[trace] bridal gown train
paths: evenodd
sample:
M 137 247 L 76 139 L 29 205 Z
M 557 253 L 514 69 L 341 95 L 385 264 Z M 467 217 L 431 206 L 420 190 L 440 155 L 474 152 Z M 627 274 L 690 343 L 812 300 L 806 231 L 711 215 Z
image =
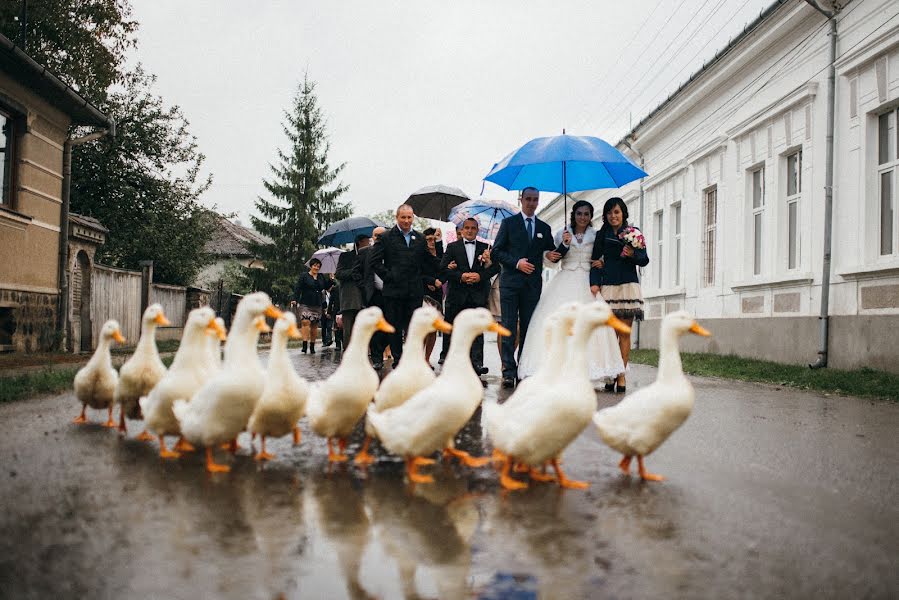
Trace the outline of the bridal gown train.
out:
M 569 250 L 559 263 L 544 262 L 550 268 L 558 268 L 558 272 L 544 287 L 539 301 L 531 319 L 518 367 L 518 377 L 523 379 L 536 373 L 541 362 L 553 359 L 545 354 L 543 327 L 544 320 L 557 307 L 567 302 L 601 302 L 590 293 L 589 277 L 590 263 L 596 232 L 591 226 L 584 233 L 583 240 L 579 243 L 573 236 Z M 616 335 L 610 327 L 599 327 L 589 341 L 591 346 L 589 372 L 596 388 L 606 379 L 612 378 L 625 371 Z M 557 246 L 561 241 L 561 231 L 555 235 Z

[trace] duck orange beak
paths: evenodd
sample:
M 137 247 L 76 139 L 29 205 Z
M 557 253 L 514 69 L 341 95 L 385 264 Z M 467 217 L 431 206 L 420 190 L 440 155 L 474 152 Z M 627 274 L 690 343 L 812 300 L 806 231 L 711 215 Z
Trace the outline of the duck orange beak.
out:
M 626 324 L 618 318 L 612 314 L 606 324 L 614 329 L 619 332 L 626 334 L 631 334 L 631 327 Z
M 267 333 L 271 331 L 271 328 L 267 324 L 265 320 L 265 315 L 260 315 L 254 320 L 254 324 L 257 330 L 263 333 Z
M 503 337 L 508 337 L 512 335 L 509 329 L 506 328 L 497 322 L 495 321 L 488 326 L 488 331 L 492 331 Z
M 699 325 L 698 323 L 694 321 L 693 324 L 688 331 L 695 334 L 706 337 L 710 337 L 711 333 L 707 330 Z
M 125 344 L 126 340 L 119 329 L 116 329 L 112 334 L 113 339 L 117 342 L 121 344 Z
M 160 312 L 155 318 L 154 321 L 157 325 L 162 326 L 168 326 L 172 323 L 166 318 L 164 314 Z
M 213 317 L 208 324 L 206 330 L 210 333 L 216 333 L 220 341 L 224 341 L 227 336 L 223 326 Z
M 296 325 L 296 324 L 291 323 L 288 328 L 287 333 L 288 337 L 294 339 L 298 339 L 301 337 L 301 333 Z
M 273 305 L 270 305 L 265 311 L 265 315 L 272 318 L 276 319 L 282 317 L 283 313 Z
M 450 333 L 452 330 L 452 325 L 446 321 L 438 317 L 433 323 L 433 327 L 438 331 L 445 333 Z
M 387 333 L 395 333 L 395 328 L 391 325 L 382 317 L 376 324 L 376 328 L 380 331 Z

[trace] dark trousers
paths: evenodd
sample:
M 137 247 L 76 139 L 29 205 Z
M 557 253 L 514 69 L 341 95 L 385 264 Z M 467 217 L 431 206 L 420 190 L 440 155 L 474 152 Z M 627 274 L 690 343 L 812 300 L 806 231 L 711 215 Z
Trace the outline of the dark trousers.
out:
M 400 360 L 402 352 L 402 346 L 406 335 L 413 311 L 422 306 L 422 297 L 402 298 L 390 298 L 384 297 L 384 311 L 386 320 L 395 328 L 395 332 L 391 334 L 389 343 L 394 363 Z
M 327 346 L 331 344 L 333 340 L 333 320 L 331 317 L 323 315 L 320 322 L 322 345 Z
M 369 348 L 370 350 L 370 359 L 373 364 L 379 364 L 383 362 L 384 351 L 388 345 L 389 337 L 386 333 L 376 330 L 371 339 Z M 375 290 L 369 302 L 369 306 L 376 306 L 380 308 L 384 311 L 384 304 L 382 294 L 380 290 Z
M 484 308 L 486 307 L 472 302 L 465 302 L 463 303 L 447 303 L 445 318 L 448 322 L 452 324 L 459 313 L 463 310 L 470 308 Z M 470 356 L 473 366 L 480 367 L 483 365 L 484 335 L 479 335 L 474 341 L 470 350 Z M 444 334 L 444 347 L 448 347 L 451 341 L 451 334 Z
M 503 326 L 512 332 L 512 336 L 502 338 L 501 349 L 504 378 L 517 378 L 517 358 L 515 354 L 515 337 L 516 325 L 520 328 L 518 352 L 518 358 L 524 346 L 525 338 L 532 315 L 540 297 L 541 288 L 527 286 L 519 288 L 500 287 L 501 322 Z
M 341 312 L 342 317 L 343 345 L 344 348 L 348 347 L 350 340 L 353 326 L 357 315 L 359 311 L 358 309 L 348 309 Z

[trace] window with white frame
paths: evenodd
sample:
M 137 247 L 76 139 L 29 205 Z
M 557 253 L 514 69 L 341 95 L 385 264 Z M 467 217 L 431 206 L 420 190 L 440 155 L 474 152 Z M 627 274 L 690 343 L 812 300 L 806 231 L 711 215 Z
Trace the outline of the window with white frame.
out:
M 797 268 L 799 260 L 800 243 L 799 238 L 799 214 L 802 185 L 801 177 L 802 161 L 802 151 L 799 150 L 786 156 L 786 193 L 787 215 L 787 268 L 791 270 Z
M 765 170 L 763 166 L 750 171 L 751 200 L 752 218 L 751 229 L 752 251 L 752 269 L 753 275 L 757 275 L 761 274 L 762 268 L 762 260 L 763 226 L 765 203 L 765 187 L 764 182 Z
M 15 141 L 14 120 L 12 115 L 0 109 L 0 205 L 4 205 L 8 207 L 12 204 L 14 155 Z
M 897 171 L 899 171 L 899 135 L 897 135 L 897 122 L 899 122 L 899 109 L 894 109 L 878 116 L 878 167 L 877 171 L 878 183 L 879 233 L 879 255 L 891 255 L 897 253 L 897 238 L 896 215 Z
M 673 273 L 673 285 L 676 287 L 681 285 L 681 204 L 677 203 L 672 206 L 671 219 L 672 235 L 673 249 L 672 247 Z
M 711 286 L 715 284 L 716 255 L 717 200 L 717 185 L 705 190 L 703 194 L 703 219 L 702 242 L 703 259 L 702 266 L 702 280 L 704 286 Z
M 654 260 L 656 267 L 656 284 L 658 288 L 662 288 L 664 284 L 663 271 L 663 224 L 663 211 L 657 211 L 654 216 L 654 231 L 657 245 Z

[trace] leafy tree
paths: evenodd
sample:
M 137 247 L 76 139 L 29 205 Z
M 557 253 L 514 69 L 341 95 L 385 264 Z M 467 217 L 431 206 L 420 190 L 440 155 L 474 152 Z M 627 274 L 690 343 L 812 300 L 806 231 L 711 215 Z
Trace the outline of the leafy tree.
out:
M 287 151 L 277 150 L 278 163 L 270 166 L 274 177 L 262 182 L 273 199 L 258 198 L 255 205 L 262 217 L 250 216 L 253 228 L 274 241 L 272 245 L 250 244 L 251 251 L 266 263 L 266 271 L 261 273 L 248 269 L 246 274 L 253 278 L 256 288 L 269 292 L 276 301 L 284 302 L 289 299 L 303 264 L 315 251 L 317 238 L 333 222 L 351 216 L 351 206 L 338 200 L 349 189 L 337 180 L 346 163 L 330 168 L 328 161 L 329 144 L 326 131 L 326 124 L 315 93 L 315 84 L 306 75 L 294 98 L 290 110 L 285 110 L 283 128 L 290 145 Z
M 211 176 L 203 179 L 198 175 L 205 156 L 197 148 L 196 140 L 188 133 L 188 123 L 177 106 L 169 107 L 151 89 L 155 78 L 138 66 L 123 78 L 123 89 L 111 92 L 99 107 L 118 122 L 116 138 L 106 137 L 79 147 L 73 154 L 71 210 L 98 218 L 110 231 L 106 244 L 98 250 L 98 260 L 124 268 L 138 268 L 140 260 L 154 260 L 154 277 L 157 281 L 188 286 L 207 260 L 201 251 L 214 226 L 214 217 L 199 204 L 199 196 L 211 185 Z
M 26 52 L 39 63 L 45 66 L 93 103 L 102 102 L 112 84 L 121 82 L 124 77 L 123 66 L 127 51 L 135 45 L 134 35 L 138 25 L 131 17 L 130 0 L 29 0 L 27 4 L 27 33 Z M 20 45 L 21 21 L 19 21 L 23 0 L 4 0 L 0 5 L 0 32 Z

